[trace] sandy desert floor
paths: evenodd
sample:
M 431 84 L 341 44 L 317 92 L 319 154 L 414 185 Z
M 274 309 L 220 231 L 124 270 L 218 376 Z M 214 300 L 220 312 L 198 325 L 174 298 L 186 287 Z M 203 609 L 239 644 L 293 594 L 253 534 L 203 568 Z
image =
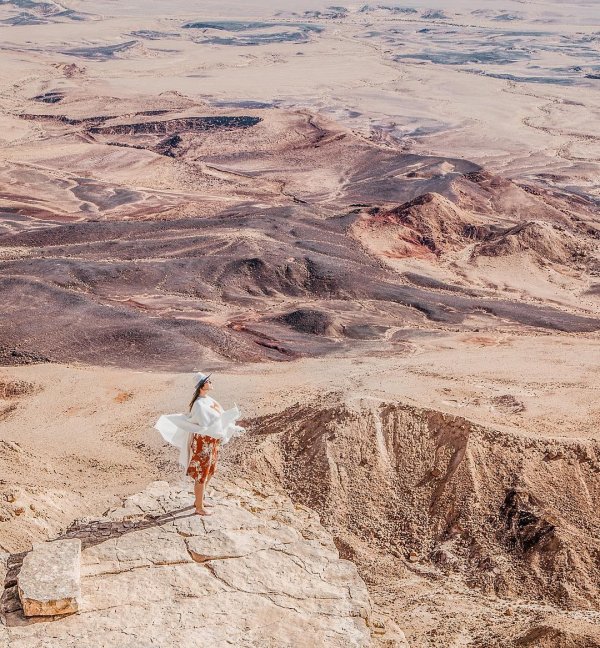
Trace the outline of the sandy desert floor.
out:
M 413 646 L 600 646 L 598 497 L 600 493 L 600 216 L 600 70 L 598 12 L 593 2 L 489 3 L 467 0 L 333 6 L 320 2 L 104 2 L 12 0 L 0 4 L 0 544 L 8 552 L 23 551 L 35 540 L 52 537 L 76 518 L 99 513 L 156 478 L 178 479 L 175 457 L 151 428 L 158 414 L 185 409 L 193 370 L 214 370 L 217 399 L 241 405 L 249 434 L 225 450 L 222 469 L 274 485 L 318 512 L 344 556 L 356 562 L 380 614 L 397 622 Z

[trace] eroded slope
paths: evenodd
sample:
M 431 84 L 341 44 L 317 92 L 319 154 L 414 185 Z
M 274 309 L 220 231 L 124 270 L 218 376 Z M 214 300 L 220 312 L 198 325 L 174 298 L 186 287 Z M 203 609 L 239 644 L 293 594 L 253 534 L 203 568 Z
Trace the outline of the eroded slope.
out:
M 455 603 L 471 595 L 481 615 L 494 622 L 510 606 L 517 628 L 531 629 L 542 610 L 584 609 L 590 620 L 598 618 L 597 593 L 600 581 L 598 562 L 600 519 L 594 506 L 600 490 L 600 447 L 595 440 L 536 439 L 526 434 L 508 433 L 476 425 L 461 417 L 397 403 L 330 395 L 254 421 L 252 435 L 233 448 L 227 460 L 245 473 L 280 484 L 294 499 L 318 511 L 343 555 L 357 562 L 376 596 L 376 601 L 404 627 L 427 626 L 427 618 L 413 615 L 413 608 L 426 600 L 415 583 L 415 579 L 434 579 L 440 590 L 440 604 L 454 588 Z M 491 641 L 516 641 L 517 631 L 508 632 L 502 620 L 497 627 L 484 628 L 473 618 L 468 634 L 479 646 Z M 438 619 L 440 637 L 430 645 L 445 645 L 453 631 L 451 618 Z

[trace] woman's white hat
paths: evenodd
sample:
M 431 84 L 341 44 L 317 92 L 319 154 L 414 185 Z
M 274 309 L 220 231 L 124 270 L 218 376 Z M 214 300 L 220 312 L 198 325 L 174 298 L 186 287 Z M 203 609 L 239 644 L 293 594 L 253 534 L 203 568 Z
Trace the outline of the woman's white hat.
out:
M 194 374 L 194 388 L 196 389 L 200 386 L 204 384 L 212 374 L 205 374 L 201 372 L 198 372 Z

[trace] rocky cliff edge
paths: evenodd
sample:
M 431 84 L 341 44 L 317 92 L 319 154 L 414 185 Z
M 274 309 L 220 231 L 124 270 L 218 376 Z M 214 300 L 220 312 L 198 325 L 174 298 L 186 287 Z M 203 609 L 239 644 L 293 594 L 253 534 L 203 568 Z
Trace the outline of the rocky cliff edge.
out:
M 402 636 L 373 623 L 367 589 L 352 563 L 340 558 L 330 535 L 323 529 L 315 513 L 274 492 L 264 492 L 246 482 L 220 481 L 213 490 L 214 515 L 206 518 L 195 515 L 192 506 L 193 497 L 188 485 L 172 486 L 165 482 L 152 482 L 145 491 L 132 496 L 97 520 L 84 520 L 74 523 L 62 537 L 81 539 L 81 604 L 77 615 L 26 618 L 19 603 L 16 581 L 23 555 L 5 555 L 5 587 L 2 599 L 3 624 L 0 628 L 0 645 L 18 648 L 122 647 L 255 646 L 259 648 L 293 646 L 359 647 L 372 645 L 372 629 L 377 645 L 402 646 Z

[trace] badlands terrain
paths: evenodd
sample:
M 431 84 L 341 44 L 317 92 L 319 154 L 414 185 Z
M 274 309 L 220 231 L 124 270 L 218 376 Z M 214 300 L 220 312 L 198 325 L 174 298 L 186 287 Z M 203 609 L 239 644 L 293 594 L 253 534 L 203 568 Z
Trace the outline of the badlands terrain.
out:
M 191 371 L 214 371 L 216 399 L 241 406 L 248 434 L 224 449 L 221 475 L 248 490 L 219 487 L 257 508 L 252 491 L 273 493 L 320 517 L 323 550 L 355 565 L 351 587 L 369 589 L 373 645 L 402 645 L 400 628 L 411 647 L 600 647 L 600 404 L 600 57 L 600 20 L 594 2 L 460 0 L 333 6 L 316 2 L 109 2 L 0 1 L 0 549 L 13 557 L 105 513 L 155 480 L 181 482 L 173 452 L 151 428 L 160 413 L 184 410 L 191 394 Z M 15 646 L 36 645 L 35 629 L 11 636 Z M 367 645 L 368 627 L 356 622 L 356 645 Z M 289 525 L 301 534 L 304 523 L 290 514 Z M 20 611 L 3 607 L 13 622 Z

